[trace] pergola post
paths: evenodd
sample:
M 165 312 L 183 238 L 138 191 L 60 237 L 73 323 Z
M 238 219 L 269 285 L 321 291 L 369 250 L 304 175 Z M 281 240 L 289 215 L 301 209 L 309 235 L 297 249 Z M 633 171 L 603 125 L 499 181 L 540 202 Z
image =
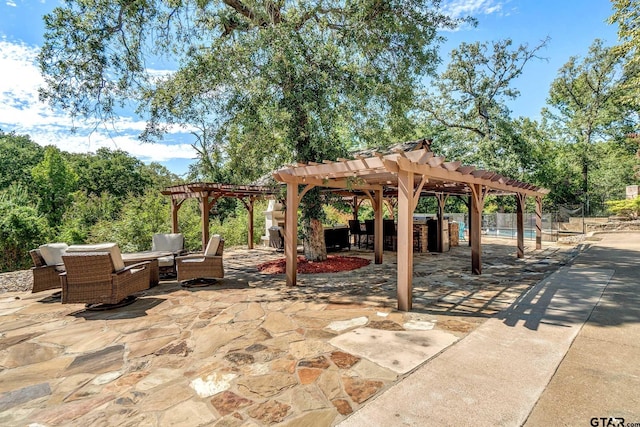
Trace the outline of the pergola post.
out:
M 382 210 L 383 206 L 382 195 L 382 189 L 378 190 L 375 190 L 373 199 L 374 209 L 374 264 L 381 264 L 383 261 L 383 229 Z
M 179 233 L 178 215 L 178 211 L 184 201 L 184 199 L 183 199 L 179 201 L 175 199 L 171 198 L 171 209 L 172 229 L 172 233 Z
M 202 228 L 201 232 L 202 242 L 202 251 L 204 252 L 206 248 L 207 243 L 209 239 L 209 213 L 210 207 L 209 209 L 208 192 L 200 198 L 201 210 L 201 220 Z
M 517 219 L 517 258 L 524 258 L 524 214 L 526 199 L 526 194 L 518 193 L 514 196 L 516 197 Z
M 299 201 L 298 192 L 298 184 L 295 182 L 287 182 L 286 206 L 285 217 L 285 248 L 286 270 L 286 286 L 295 286 L 297 281 L 297 214 Z
M 398 173 L 398 195 L 397 252 L 397 290 L 398 310 L 403 311 L 410 311 L 412 308 L 412 286 L 413 264 L 413 212 L 415 204 L 414 201 L 414 173 L 409 171 L 401 170 Z
M 481 256 L 481 225 L 484 202 L 486 191 L 481 184 L 471 184 L 470 186 L 472 193 L 470 215 L 470 234 L 471 246 L 472 268 L 472 274 L 480 275 L 482 273 Z
M 536 196 L 536 235 L 536 250 L 542 249 L 542 196 Z
M 444 248 L 443 241 L 443 228 L 444 214 L 446 202 L 448 198 L 448 194 L 438 193 L 437 192 L 436 197 L 438 203 L 437 226 L 437 252 L 443 252 Z
M 353 206 L 352 208 L 353 212 L 353 218 L 354 220 L 358 220 L 358 215 L 359 205 L 358 198 L 357 196 L 353 196 L 353 202 L 352 200 Z
M 246 202 L 243 198 L 238 198 L 244 205 L 248 212 L 248 249 L 253 249 L 254 247 L 253 238 L 254 240 L 254 205 L 255 197 L 250 196 Z
M 248 210 L 248 249 L 253 249 L 254 247 L 254 197 L 250 197 L 247 208 Z

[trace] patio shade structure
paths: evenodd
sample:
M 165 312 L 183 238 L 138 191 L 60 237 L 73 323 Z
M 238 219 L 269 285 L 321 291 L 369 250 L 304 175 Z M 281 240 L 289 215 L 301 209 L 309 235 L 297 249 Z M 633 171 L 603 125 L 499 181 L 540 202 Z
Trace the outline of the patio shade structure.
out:
M 253 209 L 255 200 L 275 196 L 278 189 L 271 186 L 251 185 L 238 185 L 200 182 L 192 183 L 168 187 L 164 189 L 161 194 L 171 197 L 172 233 L 179 233 L 178 220 L 178 212 L 183 202 L 188 199 L 197 198 L 201 208 L 202 244 L 203 252 L 209 239 L 209 213 L 219 198 L 224 197 L 236 198 L 240 200 L 248 211 L 248 245 L 249 249 L 253 249 L 253 242 L 254 234 L 253 221 L 254 213 Z
M 504 195 L 515 195 L 517 200 L 518 258 L 524 255 L 524 227 L 523 214 L 526 197 L 536 197 L 536 248 L 541 249 L 542 233 L 542 197 L 549 193 L 547 189 L 505 177 L 497 173 L 463 165 L 457 161 L 449 162 L 443 157 L 437 156 L 427 148 L 410 151 L 398 150 L 394 153 L 385 155 L 377 153 L 370 157 L 359 155 L 354 159 L 339 159 L 335 162 L 297 164 L 282 168 L 273 174 L 274 178 L 287 185 L 285 224 L 286 281 L 289 286 L 296 285 L 297 253 L 297 209 L 304 194 L 315 186 L 363 194 L 371 199 L 374 210 L 375 232 L 374 246 L 375 263 L 382 263 L 383 234 L 382 229 L 382 214 L 383 196 L 396 195 L 398 203 L 397 228 L 397 288 L 398 310 L 410 311 L 412 307 L 413 244 L 413 213 L 421 196 L 431 195 L 438 198 L 440 220 L 444 209 L 447 195 L 470 196 L 470 240 L 472 251 L 472 273 L 481 275 L 481 220 L 485 197 L 489 194 Z

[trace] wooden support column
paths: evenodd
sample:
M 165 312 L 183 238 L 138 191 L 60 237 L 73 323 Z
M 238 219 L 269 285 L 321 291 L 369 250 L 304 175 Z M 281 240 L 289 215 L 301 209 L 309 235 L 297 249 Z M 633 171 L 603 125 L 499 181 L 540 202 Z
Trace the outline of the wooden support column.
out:
M 444 249 L 443 244 L 443 226 L 444 214 L 446 201 L 449 195 L 441 193 L 436 193 L 436 198 L 438 202 L 437 227 L 438 227 L 437 232 L 437 251 L 442 253 Z
M 524 258 L 524 213 L 526 201 L 526 194 L 518 193 L 514 196 L 516 197 L 517 219 L 517 258 Z
M 247 210 L 248 208 L 248 249 L 254 249 L 254 204 L 255 198 L 250 196 L 249 200 Z
M 184 201 L 184 199 L 181 200 L 171 199 L 171 207 L 172 229 L 172 233 L 179 233 L 178 214 L 179 209 Z
M 482 215 L 485 195 L 487 190 L 480 184 L 469 184 L 472 191 L 470 215 L 470 232 L 472 264 L 472 274 L 480 275 L 482 271 L 481 258 L 481 229 Z
M 400 170 L 398 173 L 398 196 L 397 241 L 397 290 L 398 310 L 403 311 L 410 311 L 412 308 L 412 285 L 413 263 L 413 212 L 415 207 L 413 185 L 414 187 L 414 173 L 408 171 Z
M 542 249 L 542 200 L 541 196 L 536 196 L 536 250 Z
M 248 212 L 248 249 L 254 249 L 254 242 L 253 244 L 254 237 L 254 204 L 255 198 L 254 196 L 250 196 L 247 201 L 242 198 L 238 198 L 244 205 Z
M 353 213 L 353 218 L 354 220 L 358 220 L 358 216 L 359 204 L 357 196 L 353 196 L 353 202 L 352 200 L 353 206 L 352 205 Z
M 381 264 L 383 261 L 383 224 L 382 211 L 383 207 L 382 190 L 374 190 L 373 204 L 374 210 L 374 254 L 375 264 Z
M 286 286 L 295 286 L 297 281 L 297 212 L 299 203 L 298 188 L 298 184 L 294 182 L 287 182 L 286 208 L 285 215 L 285 248 L 286 270 Z
M 316 186 L 312 184 L 308 184 L 299 192 L 299 185 L 301 183 L 294 179 L 287 179 L 287 186 L 285 220 L 285 237 L 286 286 L 295 286 L 297 282 L 297 263 L 298 221 L 298 208 L 301 200 L 308 191 Z
M 215 204 L 217 200 L 217 197 L 213 197 L 210 201 L 209 198 L 209 194 L 210 193 L 206 192 L 200 196 L 202 228 L 202 251 L 204 252 L 208 243 L 209 239 L 209 213 L 212 208 Z

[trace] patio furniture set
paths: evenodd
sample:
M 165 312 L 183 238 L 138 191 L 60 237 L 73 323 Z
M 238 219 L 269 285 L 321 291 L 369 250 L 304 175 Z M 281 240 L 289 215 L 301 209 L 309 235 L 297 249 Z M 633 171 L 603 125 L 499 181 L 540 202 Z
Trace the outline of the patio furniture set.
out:
M 43 245 L 29 252 L 35 265 L 31 268 L 33 275 L 33 284 L 32 293 L 61 288 L 61 303 L 85 303 L 89 309 L 106 309 L 125 305 L 135 300 L 134 294 L 158 285 L 161 274 L 163 278 L 174 277 L 185 285 L 193 284 L 201 279 L 216 280 L 224 277 L 223 260 L 224 241 L 218 234 L 211 237 L 204 253 L 188 254 L 184 251 L 184 239 L 182 233 L 154 234 L 151 251 L 122 254 L 117 243 L 105 243 L 86 245 L 68 245 L 64 243 L 52 243 Z

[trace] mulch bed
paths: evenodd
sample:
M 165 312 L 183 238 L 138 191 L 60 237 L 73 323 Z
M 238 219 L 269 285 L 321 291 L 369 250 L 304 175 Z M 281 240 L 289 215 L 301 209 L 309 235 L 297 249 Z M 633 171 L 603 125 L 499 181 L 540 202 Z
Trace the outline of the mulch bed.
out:
M 318 262 L 311 262 L 302 256 L 298 256 L 297 272 L 301 274 L 313 274 L 338 272 L 354 270 L 370 264 L 370 260 L 357 257 L 335 256 L 330 255 L 326 261 Z M 263 263 L 257 266 L 258 270 L 262 273 L 267 274 L 285 274 L 286 260 L 283 258 L 276 260 Z

